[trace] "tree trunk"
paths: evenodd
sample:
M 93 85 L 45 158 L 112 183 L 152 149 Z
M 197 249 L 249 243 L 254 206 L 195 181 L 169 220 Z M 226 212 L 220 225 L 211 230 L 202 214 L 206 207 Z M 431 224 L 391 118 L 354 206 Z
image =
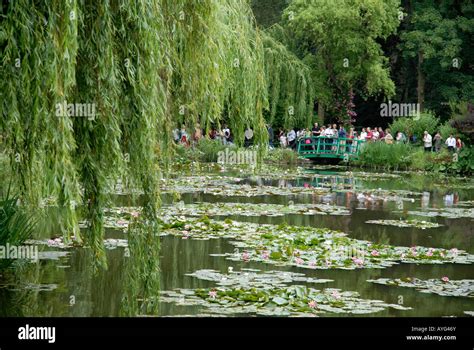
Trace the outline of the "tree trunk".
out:
M 420 108 L 420 112 L 424 111 L 425 89 L 425 77 L 424 73 L 422 69 L 422 65 L 424 60 L 424 56 L 422 51 L 420 50 L 418 53 L 418 85 L 417 89 L 418 93 L 418 103 Z
M 324 126 L 325 112 L 324 107 L 321 102 L 318 102 L 318 116 L 320 120 L 322 126 L 323 124 Z

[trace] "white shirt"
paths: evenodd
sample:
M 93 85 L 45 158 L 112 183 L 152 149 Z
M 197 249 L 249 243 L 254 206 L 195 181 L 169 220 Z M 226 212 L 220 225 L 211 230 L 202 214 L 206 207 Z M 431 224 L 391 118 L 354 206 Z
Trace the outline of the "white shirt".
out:
M 373 139 L 376 140 L 378 139 L 380 134 L 379 133 L 378 131 L 374 131 L 373 134 Z
M 253 131 L 251 129 L 247 129 L 244 134 L 245 134 L 246 139 L 250 140 L 251 138 L 252 140 L 253 135 Z
M 424 147 L 432 147 L 432 136 L 430 134 L 426 134 L 428 135 L 425 135 L 423 139 L 424 143 Z
M 367 132 L 363 132 L 365 131 L 361 132 L 360 136 L 360 140 L 366 140 L 367 136 Z
M 456 147 L 456 139 L 453 137 L 449 137 L 446 141 L 447 146 L 450 147 Z
M 294 130 L 290 130 L 287 135 L 288 141 L 290 142 L 294 140 L 295 140 L 296 136 L 296 134 Z
M 333 130 L 331 128 L 327 128 L 326 130 L 325 128 L 324 135 L 325 136 L 333 136 Z

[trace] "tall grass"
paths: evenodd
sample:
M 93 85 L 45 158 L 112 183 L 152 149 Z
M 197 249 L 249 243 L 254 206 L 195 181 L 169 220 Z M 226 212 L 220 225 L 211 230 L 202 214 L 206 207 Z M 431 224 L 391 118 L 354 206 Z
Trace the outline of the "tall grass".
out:
M 363 147 L 358 160 L 354 163 L 361 166 L 377 169 L 394 170 L 405 170 L 409 168 L 411 164 L 412 156 L 414 149 L 413 147 L 407 144 L 388 144 L 381 142 L 375 142 L 373 143 L 366 143 Z
M 10 190 L 8 190 L 5 196 L 0 201 L 0 246 L 5 247 L 7 243 L 11 245 L 22 245 L 31 235 L 35 226 L 35 222 L 32 217 L 21 210 L 18 205 L 18 196 L 10 194 Z M 0 270 L 10 266 L 13 261 L 8 259 L 0 259 Z

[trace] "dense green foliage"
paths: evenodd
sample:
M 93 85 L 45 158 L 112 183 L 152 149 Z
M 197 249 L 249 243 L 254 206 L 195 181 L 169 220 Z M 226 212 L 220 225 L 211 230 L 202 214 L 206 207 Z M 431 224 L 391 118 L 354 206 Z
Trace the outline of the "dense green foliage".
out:
M 436 117 L 429 113 L 422 113 L 417 117 L 404 117 L 395 119 L 394 121 L 390 126 L 391 131 L 395 134 L 400 131 L 401 132 L 408 136 L 415 135 L 419 141 L 423 136 L 424 131 L 428 131 L 432 135 L 438 131 L 438 125 L 439 121 Z
M 431 152 L 425 152 L 422 147 L 415 147 L 409 144 L 387 144 L 383 142 L 374 142 L 365 144 L 356 164 L 367 168 L 389 170 L 409 170 L 420 171 L 441 172 L 466 175 L 474 173 L 474 153 L 472 147 L 467 147 L 463 149 L 458 153 L 451 153 L 444 149 L 439 153 Z
M 450 111 L 447 102 L 454 101 L 472 101 L 474 94 L 474 77 L 472 67 L 469 63 L 474 53 L 472 43 L 474 31 L 474 3 L 470 1 L 442 0 L 417 0 L 406 4 L 403 24 L 399 31 L 400 43 L 398 50 L 401 61 L 399 92 L 401 98 L 406 99 L 418 93 L 418 103 L 434 111 L 438 114 L 446 116 Z
M 332 119 L 343 120 L 351 120 L 349 101 L 349 94 L 358 93 L 364 96 L 370 96 L 382 93 L 387 96 L 395 94 L 395 87 L 390 77 L 387 60 L 378 41 L 386 38 L 395 31 L 399 23 L 398 16 L 399 0 L 381 1 L 373 1 L 353 0 L 349 1 L 305 0 L 293 0 L 285 10 L 283 16 L 285 25 L 298 44 L 298 53 L 313 69 L 315 80 L 315 88 L 318 101 L 330 112 Z

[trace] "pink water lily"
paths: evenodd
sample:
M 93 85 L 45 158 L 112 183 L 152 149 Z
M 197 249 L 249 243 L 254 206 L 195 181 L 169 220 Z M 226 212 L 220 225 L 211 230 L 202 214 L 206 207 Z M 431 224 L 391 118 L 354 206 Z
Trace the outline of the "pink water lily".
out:
M 250 260 L 250 256 L 249 253 L 245 252 L 242 254 L 242 258 L 244 261 L 248 261 Z
M 456 255 L 459 253 L 458 249 L 456 248 L 452 248 L 450 251 L 451 254 Z
M 340 295 L 337 291 L 333 291 L 331 294 L 331 295 L 333 298 L 338 299 L 340 298 Z
M 359 258 L 353 257 L 353 259 L 352 259 L 355 264 L 359 266 L 363 265 L 364 261 L 363 260 Z
M 446 283 L 449 282 L 449 278 L 446 276 L 445 276 L 441 278 L 442 281 Z
M 304 263 L 304 260 L 298 257 L 295 259 L 296 264 L 301 265 Z
M 308 301 L 308 306 L 313 309 L 317 308 L 317 304 L 316 301 L 312 300 L 309 302 Z
M 209 297 L 213 299 L 215 299 L 217 295 L 217 291 L 213 290 L 209 291 Z
M 316 266 L 316 262 L 315 261 L 311 261 L 310 263 L 309 261 L 309 266 L 313 267 Z
M 433 256 L 433 251 L 434 251 L 431 247 L 426 254 L 426 255 L 430 257 Z
M 270 255 L 268 251 L 263 251 L 261 257 L 263 257 L 261 258 L 265 260 L 269 259 Z
M 380 255 L 378 251 L 377 250 L 373 250 L 371 253 L 372 256 L 379 256 Z
M 139 217 L 139 212 L 135 211 L 132 211 L 131 214 L 131 216 L 135 218 Z

